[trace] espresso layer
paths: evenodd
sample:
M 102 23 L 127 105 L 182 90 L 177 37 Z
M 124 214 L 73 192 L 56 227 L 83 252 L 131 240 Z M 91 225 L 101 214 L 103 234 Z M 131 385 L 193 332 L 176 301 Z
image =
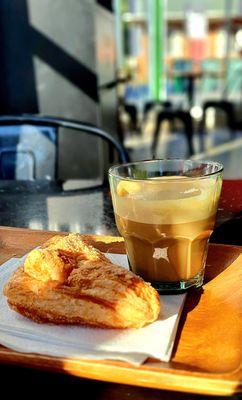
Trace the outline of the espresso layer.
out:
M 172 224 L 150 224 L 134 221 L 115 214 L 116 222 L 120 233 L 125 239 L 125 243 L 132 271 L 149 281 L 164 281 L 173 282 L 181 280 L 187 280 L 197 275 L 204 266 L 207 249 L 207 244 L 213 228 L 215 220 L 215 214 L 205 219 L 190 221 L 186 223 Z

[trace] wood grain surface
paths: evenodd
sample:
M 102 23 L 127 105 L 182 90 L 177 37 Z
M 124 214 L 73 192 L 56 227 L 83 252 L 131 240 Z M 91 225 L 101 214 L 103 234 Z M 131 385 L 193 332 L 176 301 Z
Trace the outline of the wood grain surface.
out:
M 55 371 L 93 379 L 159 389 L 175 390 L 190 393 L 225 395 L 230 395 L 241 392 L 242 371 L 241 366 L 242 353 L 241 344 L 242 339 L 241 302 L 242 248 L 234 246 L 210 245 L 207 262 L 205 284 L 201 290 L 191 290 L 188 295 L 179 325 L 171 362 L 165 363 L 150 358 L 143 366 L 135 367 L 124 362 L 108 361 L 76 360 L 59 358 L 27 353 L 19 353 L 0 346 L 0 363 L 15 364 L 44 370 Z M 35 231 L 25 229 L 0 227 L 0 264 L 12 257 L 21 256 L 56 233 L 55 232 Z M 124 253 L 123 239 L 119 238 L 90 235 L 90 240 L 94 246 L 105 252 Z

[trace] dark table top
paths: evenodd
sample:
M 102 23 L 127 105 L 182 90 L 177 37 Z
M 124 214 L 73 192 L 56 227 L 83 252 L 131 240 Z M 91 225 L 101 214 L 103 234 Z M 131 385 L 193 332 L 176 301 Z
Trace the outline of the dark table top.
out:
M 0 225 L 7 226 L 57 231 L 68 231 L 77 232 L 85 234 L 90 233 L 108 235 L 118 235 L 114 219 L 109 189 L 101 187 L 90 189 L 85 189 L 74 191 L 62 191 L 60 186 L 53 184 L 42 182 L 35 183 L 33 182 L 6 182 L 0 185 Z
M 118 235 L 113 213 L 109 188 L 100 188 L 63 192 L 59 185 L 43 182 L 1 182 L 0 187 L 0 225 L 38 229 L 42 230 L 67 231 L 108 235 Z M 0 366 L 1 378 L 1 389 L 9 390 L 9 376 L 18 387 L 22 387 L 23 393 L 28 398 L 32 397 L 33 390 L 38 389 L 39 394 L 55 394 L 55 396 L 66 394 L 70 395 L 74 391 L 84 392 L 92 399 L 174 399 L 208 399 L 209 396 L 196 395 L 143 388 L 125 385 L 87 380 L 69 376 L 64 376 L 9 366 Z M 211 241 L 218 243 L 225 243 L 242 245 L 242 235 L 240 235 L 242 224 L 242 181 L 225 181 L 223 187 L 216 225 Z M 225 397 L 215 397 L 220 400 Z

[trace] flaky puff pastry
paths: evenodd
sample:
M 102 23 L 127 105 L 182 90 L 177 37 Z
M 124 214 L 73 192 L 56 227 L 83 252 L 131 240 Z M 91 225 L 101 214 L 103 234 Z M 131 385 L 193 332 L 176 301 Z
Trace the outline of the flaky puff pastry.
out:
M 4 288 L 4 293 L 7 298 L 10 307 L 21 314 L 30 318 L 37 322 L 48 322 L 58 324 L 76 324 L 107 328 L 139 328 L 157 319 L 160 311 L 159 293 L 141 278 L 119 266 L 112 263 L 100 252 L 89 245 L 87 241 L 77 234 L 72 234 L 67 236 L 56 236 L 40 248 L 30 252 L 23 267 L 19 268 L 10 278 Z

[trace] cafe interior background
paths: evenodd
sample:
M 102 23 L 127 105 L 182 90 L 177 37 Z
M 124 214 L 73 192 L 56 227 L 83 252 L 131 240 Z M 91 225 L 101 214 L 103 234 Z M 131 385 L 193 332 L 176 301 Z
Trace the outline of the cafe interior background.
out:
M 0 116 L 39 115 L 52 116 L 93 124 L 106 132 L 123 146 L 129 159 L 133 161 L 154 158 L 187 158 L 220 161 L 224 166 L 224 179 L 242 179 L 240 159 L 242 144 L 242 0 L 166 0 L 69 0 L 66 7 L 66 0 L 11 0 L 2 0 L 0 18 L 1 57 L 0 70 Z M 14 225 L 36 229 L 67 230 L 85 233 L 108 233 L 102 221 L 90 227 L 90 215 L 95 217 L 98 207 L 105 207 L 105 197 L 97 192 L 95 209 L 82 214 L 82 222 L 76 216 L 88 203 L 88 197 L 77 198 L 74 190 L 86 190 L 107 182 L 107 168 L 118 161 L 117 155 L 100 139 L 87 134 L 77 135 L 76 131 L 61 127 L 57 141 L 50 129 L 31 129 L 25 125 L 6 126 L 0 120 L 0 143 L 1 193 L 3 197 L 8 180 L 13 178 L 21 182 L 21 188 L 35 192 L 37 186 L 24 186 L 24 181 L 33 181 L 37 178 L 51 186 L 55 177 L 63 192 L 68 193 L 68 204 L 63 215 L 67 196 L 45 196 L 45 201 L 36 205 L 36 214 L 28 213 L 29 207 L 24 196 L 18 196 L 18 206 L 15 211 L 14 220 L 7 219 L 5 210 L 0 211 L 0 225 Z M 24 221 L 20 216 L 25 206 Z M 15 189 L 20 192 L 20 182 Z

